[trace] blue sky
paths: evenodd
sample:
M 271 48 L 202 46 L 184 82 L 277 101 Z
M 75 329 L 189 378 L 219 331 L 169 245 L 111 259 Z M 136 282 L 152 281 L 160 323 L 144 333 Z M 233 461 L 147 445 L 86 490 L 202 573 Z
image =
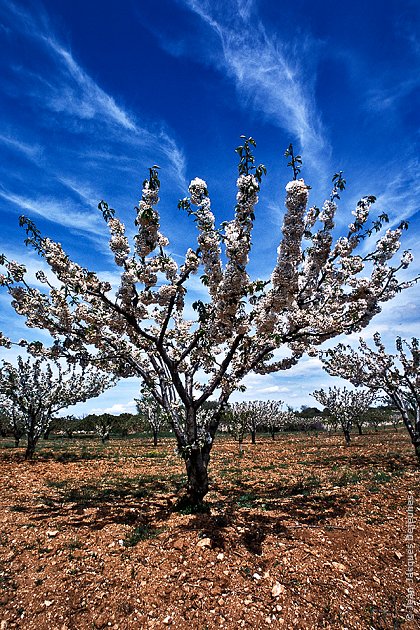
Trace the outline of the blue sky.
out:
M 178 199 L 186 194 L 189 180 L 197 176 L 207 180 L 217 221 L 231 219 L 235 196 L 236 160 L 234 150 L 242 133 L 253 136 L 257 142 L 256 156 L 268 169 L 257 209 L 251 270 L 256 277 L 268 276 L 275 261 L 284 207 L 284 187 L 290 176 L 282 153 L 291 141 L 304 160 L 303 177 L 312 186 L 311 202 L 319 205 L 329 196 L 331 175 L 342 168 L 349 183 L 340 203 L 338 230 L 349 224 L 356 200 L 369 193 L 377 196 L 376 212 L 388 212 L 393 227 L 403 218 L 411 222 L 402 247 L 418 255 L 407 277 L 420 272 L 417 242 L 419 231 L 420 4 L 413 0 L 376 0 L 339 3 L 330 1 L 218 0 L 65 1 L 59 0 L 16 2 L 0 0 L 0 103 L 3 121 L 0 130 L 0 250 L 23 262 L 34 272 L 43 262 L 25 248 L 17 217 L 23 213 L 31 217 L 45 235 L 61 242 L 72 258 L 112 279 L 114 270 L 108 250 L 106 227 L 96 207 L 99 199 L 106 199 L 130 227 L 147 166 L 160 164 L 162 229 L 170 237 L 172 254 L 180 256 L 191 243 L 192 223 L 176 209 Z M 246 398 L 279 398 L 296 407 L 314 402 L 308 395 L 314 388 L 339 382 L 324 375 L 316 359 L 306 359 L 291 372 L 263 377 L 248 377 Z M 418 335 L 419 289 L 414 287 L 387 305 L 363 335 L 379 329 L 391 348 L 394 335 Z M 129 411 L 139 388 L 135 381 L 129 380 L 76 410 L 79 414 L 94 410 Z M 36 337 L 13 312 L 4 293 L 0 295 L 0 329 L 15 337 Z M 12 358 L 16 353 L 3 351 L 1 357 Z

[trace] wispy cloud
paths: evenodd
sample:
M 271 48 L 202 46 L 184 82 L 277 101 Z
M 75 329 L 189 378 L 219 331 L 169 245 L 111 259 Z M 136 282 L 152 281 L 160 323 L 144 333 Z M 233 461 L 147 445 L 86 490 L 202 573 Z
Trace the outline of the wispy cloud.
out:
M 204 0 L 184 0 L 186 5 L 199 16 L 219 37 L 222 49 L 221 67 L 234 81 L 241 101 L 261 112 L 273 123 L 291 133 L 297 140 L 307 162 L 318 171 L 321 165 L 329 155 L 330 150 L 319 114 L 316 109 L 313 86 L 313 80 L 308 73 L 308 66 L 313 66 L 308 60 L 315 55 L 314 44 L 309 38 L 302 37 L 299 55 L 272 34 L 268 34 L 262 23 L 252 14 L 253 2 L 242 3 L 239 17 L 235 11 L 235 19 L 230 19 L 229 10 L 226 5 Z M 300 63 L 299 58 L 307 52 L 305 67 Z
M 127 192 L 122 181 L 114 177 L 114 172 L 121 169 L 130 174 L 130 180 L 148 165 L 158 162 L 165 173 L 165 180 L 184 192 L 186 187 L 185 156 L 174 135 L 163 120 L 138 121 L 143 113 L 130 111 L 121 103 L 119 98 L 106 92 L 79 63 L 70 49 L 59 39 L 41 3 L 34 12 L 18 4 L 3 0 L 0 4 L 0 15 L 32 54 L 23 62 L 18 59 L 8 69 L 12 87 L 8 97 L 27 102 L 29 107 L 36 111 L 39 124 L 30 129 L 26 124 L 12 133 L 0 134 L 0 144 L 36 161 L 40 154 L 40 148 L 27 141 L 37 133 L 44 138 L 45 129 L 49 129 L 55 141 L 48 144 L 42 154 L 43 162 L 42 172 L 35 174 L 38 188 L 44 178 L 44 187 L 49 189 L 49 199 L 43 199 L 41 204 L 18 195 L 10 173 L 9 181 L 2 183 L 9 189 L 1 195 L 3 199 L 20 204 L 36 213 L 67 227 L 73 220 L 68 216 L 69 204 L 59 196 L 54 198 L 54 180 L 70 189 L 91 206 L 113 191 L 112 204 L 116 206 L 120 200 L 125 204 Z M 73 215 L 80 231 L 92 232 L 93 222 L 81 213 Z M 84 192 L 89 190 L 93 192 L 99 189 L 103 192 L 95 197 Z M 42 63 L 32 64 L 31 59 L 42 58 Z M 113 166 L 107 165 L 108 160 L 103 156 L 109 156 Z M 64 206 L 63 211 L 57 210 L 60 204 Z M 86 163 L 87 169 L 80 169 Z M 106 168 L 112 168 L 111 174 Z
M 96 235 L 102 226 L 99 216 L 86 213 L 75 210 L 70 201 L 62 202 L 58 204 L 55 198 L 42 197 L 34 199 L 23 196 L 4 189 L 0 189 L 0 197 L 16 206 L 21 211 L 25 211 L 29 212 L 33 215 L 39 216 L 58 224 L 76 231 L 92 232 Z
M 393 170 L 388 167 L 388 172 L 383 176 L 384 186 L 384 192 L 377 196 L 376 206 L 382 210 L 388 213 L 393 225 L 397 224 L 412 217 L 420 211 L 420 182 L 418 177 L 420 166 L 420 161 L 417 157 L 406 162 L 402 171 L 400 163 Z
M 76 94 L 69 91 L 51 103 L 52 108 L 63 109 L 82 118 L 90 118 L 94 116 L 98 116 L 129 131 L 138 133 L 139 129 L 131 116 L 121 107 L 117 105 L 116 101 L 96 84 L 89 76 L 76 62 L 71 53 L 62 46 L 52 37 L 48 35 L 41 38 L 62 63 L 62 70 L 67 71 L 68 75 L 72 78 L 77 89 Z
M 407 97 L 417 89 L 420 84 L 420 78 L 417 76 L 396 84 L 394 82 L 391 87 L 385 88 L 377 88 L 373 89 L 368 93 L 366 103 L 367 108 L 376 112 L 384 113 L 400 105 L 401 100 Z
M 21 141 L 15 136 L 11 135 L 0 134 L 0 144 L 1 144 L 9 148 L 22 154 L 29 159 L 33 160 L 37 159 L 41 156 L 42 152 L 42 148 L 38 145 L 34 145 Z

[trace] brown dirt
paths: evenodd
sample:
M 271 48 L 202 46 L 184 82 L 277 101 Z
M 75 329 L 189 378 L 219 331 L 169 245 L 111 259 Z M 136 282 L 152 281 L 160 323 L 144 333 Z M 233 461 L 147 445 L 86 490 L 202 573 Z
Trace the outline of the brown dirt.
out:
M 407 502 L 410 491 L 414 494 L 414 514 L 420 528 L 419 471 L 406 435 L 384 432 L 355 438 L 351 448 L 344 448 L 341 436 L 282 436 L 274 441 L 262 439 L 254 446 L 246 443 L 244 456 L 239 459 L 237 444 L 223 438 L 215 445 L 211 470 L 210 514 L 183 514 L 172 511 L 184 479 L 182 462 L 175 454 L 172 440 L 163 440 L 155 450 L 146 440 L 112 440 L 105 448 L 90 440 L 44 442 L 33 463 L 22 462 L 22 451 L 0 446 L 1 512 L 0 547 L 0 630 L 15 628 L 60 630 L 102 628 L 129 629 L 170 628 L 198 630 L 254 628 L 297 629 L 333 628 L 373 630 L 420 627 L 415 620 L 407 622 Z M 413 584 L 419 597 L 419 562 Z

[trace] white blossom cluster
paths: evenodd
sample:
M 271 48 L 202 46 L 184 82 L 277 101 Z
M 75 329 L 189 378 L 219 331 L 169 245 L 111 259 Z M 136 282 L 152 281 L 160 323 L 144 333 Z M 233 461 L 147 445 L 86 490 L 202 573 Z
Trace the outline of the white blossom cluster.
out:
M 219 285 L 222 279 L 221 250 L 219 240 L 219 236 L 215 228 L 215 219 L 211 209 L 211 203 L 208 194 L 206 181 L 196 178 L 190 182 L 189 191 L 191 198 L 191 203 L 197 206 L 195 215 L 199 232 L 197 240 L 200 249 L 202 262 L 204 269 L 204 273 L 207 277 L 209 293 L 212 298 L 216 299 Z
M 134 238 L 137 253 L 140 258 L 144 258 L 150 254 L 154 250 L 158 243 L 160 235 L 159 230 L 159 215 L 154 206 L 159 202 L 158 189 L 151 186 L 151 183 L 146 180 L 142 192 L 142 197 L 139 203 L 136 223 L 139 227 L 138 233 Z

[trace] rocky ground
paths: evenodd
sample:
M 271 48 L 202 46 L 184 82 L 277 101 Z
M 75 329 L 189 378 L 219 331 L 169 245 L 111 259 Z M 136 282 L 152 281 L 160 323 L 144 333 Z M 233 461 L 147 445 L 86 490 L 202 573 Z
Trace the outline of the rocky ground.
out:
M 262 437 L 255 446 L 246 443 L 243 457 L 239 457 L 237 444 L 221 438 L 214 447 L 211 471 L 210 514 L 190 514 L 173 511 L 184 481 L 183 462 L 176 456 L 172 440 L 162 440 L 156 449 L 146 440 L 112 440 L 104 448 L 92 439 L 43 441 L 33 463 L 22 462 L 23 450 L 11 448 L 6 439 L 0 442 L 1 516 L 0 543 L 0 629 L 42 630 L 175 628 L 192 630 L 285 628 L 387 629 L 420 627 L 419 617 L 408 621 L 407 534 L 408 500 L 412 492 L 418 534 L 420 527 L 419 470 L 406 434 L 388 431 L 354 438 L 351 448 L 344 448 L 342 436 L 277 436 L 275 441 Z M 413 583 L 418 600 L 420 592 L 418 559 Z

